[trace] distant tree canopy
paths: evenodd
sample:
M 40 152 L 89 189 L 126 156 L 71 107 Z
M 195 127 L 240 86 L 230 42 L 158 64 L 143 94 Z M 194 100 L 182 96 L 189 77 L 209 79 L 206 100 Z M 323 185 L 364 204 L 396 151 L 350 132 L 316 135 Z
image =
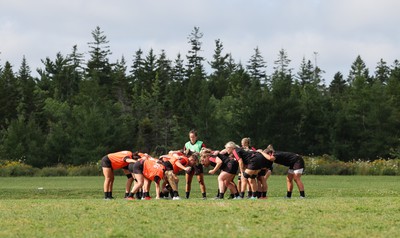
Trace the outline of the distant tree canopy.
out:
M 181 149 L 187 140 L 189 129 L 196 129 L 207 146 L 214 149 L 221 149 L 228 140 L 239 143 L 241 138 L 250 137 L 255 148 L 263 148 L 270 144 L 279 150 L 296 152 L 305 155 L 316 155 L 329 154 L 344 162 L 355 159 L 372 160 L 380 157 L 387 158 L 400 157 L 400 64 L 397 59 L 390 66 L 381 58 L 372 75 L 360 56 L 356 57 L 346 78 L 341 72 L 337 72 L 329 85 L 324 85 L 323 70 L 309 60 L 304 58 L 297 70 L 289 68 L 290 60 L 286 51 L 281 49 L 271 67 L 273 71 L 271 75 L 266 74 L 267 65 L 259 48 L 255 47 L 253 54 L 245 66 L 236 62 L 231 54 L 224 52 L 223 43 L 217 38 L 213 57 L 208 63 L 202 55 L 202 34 L 197 26 L 188 36 L 189 49 L 184 56 L 178 54 L 175 59 L 169 59 L 165 51 L 157 53 L 152 50 L 146 53 L 138 48 L 129 64 L 123 57 L 115 62 L 110 62 L 111 51 L 106 36 L 99 26 L 92 33 L 93 41 L 89 43 L 89 59 L 85 62 L 83 53 L 79 53 L 77 46 L 73 46 L 71 53 L 67 55 L 57 53 L 54 59 L 48 57 L 42 61 L 44 68 L 38 69 L 39 77 L 33 77 L 24 56 L 19 70 L 14 70 L 7 60 L 0 68 L 0 159 L 11 160 L 20 160 L 37 167 L 49 166 L 61 163 L 77 165 L 97 161 L 105 154 L 120 150 L 144 151 L 150 153 L 172 149 Z M 205 70 L 207 62 L 211 68 L 211 73 Z

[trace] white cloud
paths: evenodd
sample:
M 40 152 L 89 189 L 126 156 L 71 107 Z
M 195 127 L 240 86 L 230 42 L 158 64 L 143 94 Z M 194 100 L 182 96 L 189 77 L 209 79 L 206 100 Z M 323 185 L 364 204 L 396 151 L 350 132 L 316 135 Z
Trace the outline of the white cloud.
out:
M 360 54 L 372 71 L 381 58 L 391 64 L 399 51 L 400 32 L 396 28 L 400 18 L 396 11 L 400 8 L 400 0 L 302 0 L 254 0 L 250 1 L 228 0 L 153 0 L 149 1 L 129 0 L 108 1 L 104 0 L 38 0 L 34 1 L 12 0 L 2 0 L 0 10 L 0 64 L 7 60 L 18 68 L 24 54 L 33 71 L 36 67 L 42 67 L 40 60 L 46 57 L 54 58 L 59 51 L 65 54 L 70 53 L 73 45 L 78 45 L 79 52 L 88 52 L 87 43 L 93 40 L 90 33 L 99 25 L 110 42 L 113 60 L 119 59 L 123 55 L 130 66 L 135 52 L 140 48 L 146 53 L 152 48 L 157 55 L 163 49 L 172 61 L 179 52 L 184 57 L 190 47 L 187 39 L 194 26 L 198 26 L 203 34 L 203 54 L 210 62 L 215 46 L 215 39 L 221 39 L 226 53 L 232 53 L 234 59 L 245 64 L 254 52 L 254 48 L 258 47 L 263 55 L 270 71 L 280 49 L 285 49 L 292 61 L 291 67 L 297 70 L 303 57 L 314 60 L 314 52 L 318 52 L 317 64 L 326 71 L 325 77 L 329 82 L 337 71 L 347 74 L 354 59 Z

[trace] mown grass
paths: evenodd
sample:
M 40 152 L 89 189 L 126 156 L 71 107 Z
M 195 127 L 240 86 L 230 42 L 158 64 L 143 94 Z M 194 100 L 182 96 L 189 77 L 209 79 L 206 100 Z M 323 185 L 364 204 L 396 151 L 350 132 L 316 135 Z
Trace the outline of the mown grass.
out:
M 208 200 L 202 200 L 197 183 L 193 181 L 191 199 L 176 201 L 167 200 L 127 201 L 123 199 L 125 177 L 116 177 L 114 195 L 117 199 L 110 201 L 103 200 L 102 187 L 103 177 L 34 177 L 0 178 L 1 191 L 0 196 L 0 237 L 396 237 L 400 232 L 400 177 L 390 176 L 302 176 L 306 187 L 307 199 L 298 199 L 298 194 L 295 187 L 293 200 L 282 199 L 285 194 L 285 176 L 272 176 L 269 181 L 269 200 L 211 200 L 216 192 L 216 176 L 206 176 L 206 184 L 208 188 Z M 184 195 L 184 178 L 181 178 L 180 194 Z

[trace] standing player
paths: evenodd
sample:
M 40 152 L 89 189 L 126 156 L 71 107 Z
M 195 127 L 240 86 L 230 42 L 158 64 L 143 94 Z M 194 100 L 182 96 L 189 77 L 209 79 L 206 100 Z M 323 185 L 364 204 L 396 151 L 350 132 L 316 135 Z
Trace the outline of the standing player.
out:
M 203 166 L 200 162 L 195 166 L 193 166 L 193 168 L 191 172 L 186 174 L 185 176 L 186 180 L 186 198 L 188 199 L 190 195 L 192 179 L 193 179 L 193 175 L 196 175 L 200 186 L 200 191 L 201 189 L 203 199 L 206 199 L 206 187 L 204 181 L 204 177 Z M 189 133 L 189 140 L 184 146 L 184 151 L 187 155 L 195 152 L 200 153 L 201 149 L 201 148 L 205 147 L 205 144 L 201 141 L 197 139 L 197 131 L 193 130 L 192 129 Z
M 303 173 L 305 168 L 305 164 L 303 158 L 299 155 L 295 153 L 289 152 L 275 151 L 272 145 L 269 145 L 264 151 L 267 155 L 267 159 L 272 161 L 275 163 L 283 165 L 289 167 L 287 177 L 287 193 L 286 198 L 291 198 L 292 194 L 293 186 L 293 180 L 294 180 L 298 188 L 300 194 L 300 198 L 305 198 L 304 186 L 301 180 L 301 176 Z
M 122 168 L 128 179 L 126 185 L 125 196 L 129 192 L 133 182 L 133 178 L 131 174 L 128 169 L 129 163 L 134 163 L 138 160 L 133 159 L 133 153 L 130 151 L 121 151 L 119 152 L 111 153 L 103 157 L 101 161 L 102 169 L 105 179 L 103 187 L 104 193 L 104 199 L 113 199 L 112 193 L 114 180 L 114 170 Z

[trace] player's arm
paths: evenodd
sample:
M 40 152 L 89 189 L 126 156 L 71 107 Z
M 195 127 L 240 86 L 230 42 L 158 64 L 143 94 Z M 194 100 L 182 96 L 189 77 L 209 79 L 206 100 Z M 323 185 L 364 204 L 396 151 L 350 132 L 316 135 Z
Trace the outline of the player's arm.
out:
M 239 160 L 238 160 L 240 172 L 243 176 L 243 173 L 245 170 L 244 164 L 242 159 L 241 159 Z
M 134 163 L 138 161 L 136 160 L 135 160 L 127 156 L 125 158 L 124 156 L 124 160 L 123 158 L 124 162 L 130 163 Z
M 188 171 L 192 168 L 188 167 L 186 167 L 182 165 L 179 161 L 176 161 L 175 165 L 176 163 L 176 167 L 177 166 L 183 170 Z
M 260 149 L 258 150 L 256 151 L 260 153 L 266 158 L 266 159 L 270 161 L 274 161 L 275 159 L 275 158 L 272 153 L 270 154 L 264 152 L 264 151 Z
M 221 159 L 217 157 L 216 160 L 216 165 L 213 170 L 211 170 L 210 169 L 209 174 L 214 174 L 217 170 L 218 172 L 218 169 L 222 166 L 222 162 L 223 163 Z

